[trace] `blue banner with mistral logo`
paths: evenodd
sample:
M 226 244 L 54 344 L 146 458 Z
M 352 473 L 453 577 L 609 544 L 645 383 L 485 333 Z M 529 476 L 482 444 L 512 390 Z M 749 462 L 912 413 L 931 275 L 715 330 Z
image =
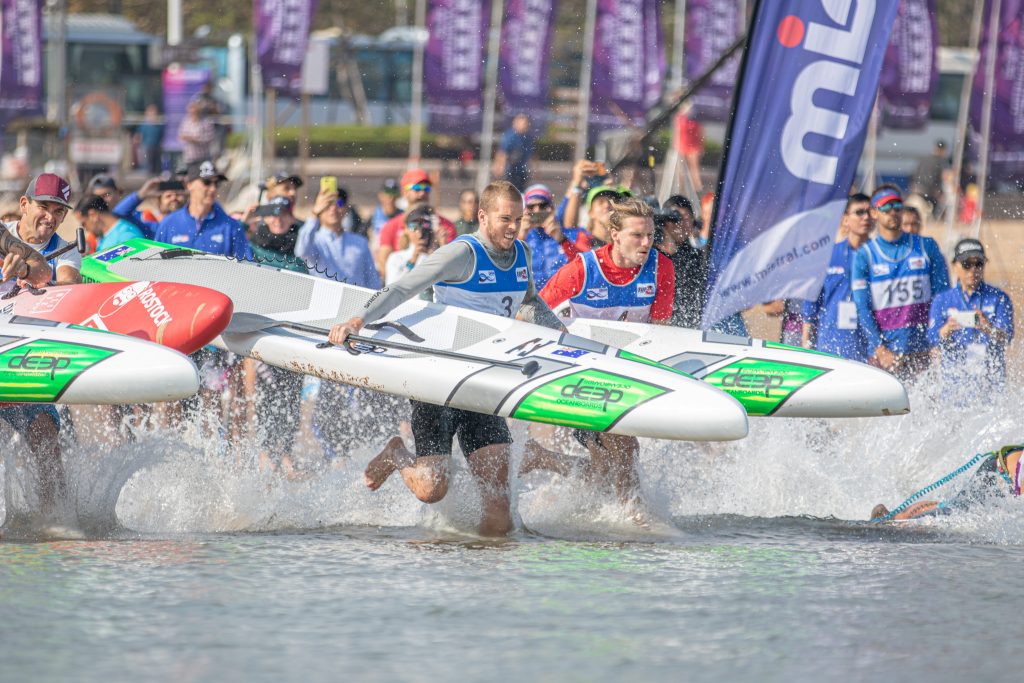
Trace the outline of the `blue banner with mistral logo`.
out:
M 814 299 L 818 294 L 827 268 L 833 242 L 862 150 L 867 126 L 878 86 L 880 70 L 900 0 L 761 0 L 753 18 L 730 131 L 717 207 L 704 327 L 708 327 L 757 303 L 780 298 Z

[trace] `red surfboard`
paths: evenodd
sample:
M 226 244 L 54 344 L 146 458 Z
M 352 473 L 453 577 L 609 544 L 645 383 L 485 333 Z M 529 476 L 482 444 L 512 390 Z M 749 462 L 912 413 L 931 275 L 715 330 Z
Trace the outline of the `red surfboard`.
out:
M 229 297 L 212 289 L 186 284 L 142 281 L 54 286 L 34 291 L 23 290 L 10 299 L 0 301 L 0 311 L 58 322 L 71 323 L 149 340 L 187 354 L 193 353 L 214 339 L 226 327 L 232 316 L 233 304 Z

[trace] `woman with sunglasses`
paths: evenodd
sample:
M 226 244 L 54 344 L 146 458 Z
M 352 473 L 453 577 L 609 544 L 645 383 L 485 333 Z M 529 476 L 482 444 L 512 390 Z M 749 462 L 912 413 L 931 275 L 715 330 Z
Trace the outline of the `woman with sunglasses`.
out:
M 930 307 L 929 340 L 939 348 L 942 373 L 949 390 L 977 397 L 992 389 L 1000 388 L 1005 382 L 1005 350 L 1012 340 L 1014 331 L 1013 304 L 1006 293 L 984 281 L 984 270 L 987 260 L 981 241 L 969 238 L 959 241 L 954 249 L 953 270 L 958 280 L 956 287 L 941 293 L 935 297 Z
M 871 217 L 878 229 L 878 234 L 859 250 L 854 258 L 852 281 L 853 297 L 856 304 L 859 324 L 867 336 L 870 362 L 904 380 L 911 380 L 928 367 L 930 360 L 930 343 L 927 336 L 929 309 L 935 295 L 949 288 L 949 277 L 944 258 L 935 241 L 902 232 L 900 219 L 903 207 L 902 193 L 894 185 L 882 185 L 871 196 Z

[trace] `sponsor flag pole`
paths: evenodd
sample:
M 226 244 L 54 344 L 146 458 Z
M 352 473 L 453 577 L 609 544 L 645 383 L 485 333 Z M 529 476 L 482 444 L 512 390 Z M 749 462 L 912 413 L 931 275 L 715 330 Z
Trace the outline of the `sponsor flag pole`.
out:
M 421 144 L 423 124 L 423 82 L 425 41 L 422 36 L 426 22 L 426 0 L 416 0 L 415 13 L 414 49 L 411 82 L 412 90 L 411 94 L 410 135 L 408 159 L 409 167 L 418 166 L 421 155 Z
M 967 138 L 967 130 L 970 106 L 971 93 L 980 58 L 978 53 L 985 2 L 980 1 L 975 4 L 972 20 L 969 48 L 973 63 L 969 73 L 965 74 L 961 90 L 954 145 L 951 191 L 948 196 L 946 214 L 945 246 L 952 246 L 954 227 L 959 210 L 960 184 Z
M 579 84 L 579 105 L 575 157 L 577 161 L 585 158 L 587 148 L 591 98 L 593 58 L 596 24 L 597 0 L 587 0 L 584 31 L 584 41 Z
M 713 204 L 711 221 L 706 248 L 709 255 L 711 253 L 715 238 L 715 231 L 720 209 L 720 200 L 724 182 L 726 165 L 730 150 L 736 119 L 737 106 L 747 71 L 749 50 L 749 44 L 742 54 L 737 76 L 736 87 L 733 89 L 729 123 L 726 129 L 715 190 L 715 198 Z M 738 42 L 741 46 L 751 35 L 754 20 L 760 7 L 761 0 L 755 0 L 753 10 L 747 24 L 747 29 Z M 728 50 L 713 66 L 707 74 L 710 81 L 710 74 L 726 61 L 734 50 Z M 696 87 L 690 90 L 695 91 Z
M 868 126 L 868 133 L 865 148 L 865 155 L 866 159 L 864 177 L 862 178 L 861 189 L 865 194 L 870 194 L 873 188 L 877 185 L 876 178 L 877 146 L 877 141 L 879 126 L 879 119 L 880 111 L 878 94 L 876 96 Z
M 981 222 L 985 206 L 985 197 L 989 172 L 989 158 L 992 123 L 992 112 L 994 96 L 997 50 L 1000 38 L 999 31 L 1001 23 L 1001 0 L 992 0 L 990 6 L 987 50 L 985 68 L 985 86 L 982 110 L 981 135 L 981 148 L 979 159 L 978 192 L 977 209 L 972 228 L 972 233 L 976 239 L 980 235 Z
M 490 167 L 492 162 L 494 141 L 494 128 L 497 92 L 497 81 L 500 52 L 502 21 L 504 10 L 504 0 L 492 0 L 491 5 L 489 39 L 484 91 L 484 106 L 481 137 L 481 151 L 477 169 L 476 187 L 478 195 L 482 193 L 488 183 L 490 176 Z
M 812 299 L 820 290 L 834 237 L 863 149 L 888 39 L 898 7 L 898 0 L 879 0 L 875 3 L 822 3 L 818 0 L 776 0 L 756 3 L 747 46 L 738 74 L 711 228 L 711 264 L 702 326 L 707 329 L 762 300 L 784 298 Z

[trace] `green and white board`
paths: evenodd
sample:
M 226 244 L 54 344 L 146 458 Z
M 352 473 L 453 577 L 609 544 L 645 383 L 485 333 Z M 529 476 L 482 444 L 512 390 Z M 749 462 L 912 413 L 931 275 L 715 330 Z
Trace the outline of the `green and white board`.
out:
M 910 411 L 908 395 L 902 383 L 890 374 L 866 364 L 823 353 L 762 340 L 668 326 L 603 320 L 575 319 L 568 325 L 571 333 L 618 347 L 688 373 L 729 393 L 742 403 L 750 416 L 803 417 L 863 417 L 901 415 Z
M 199 378 L 195 366 L 186 356 L 165 347 L 135 338 L 69 325 L 2 313 L 0 317 L 0 402 L 80 404 L 123 404 L 175 400 L 189 397 L 198 390 Z
M 747 435 L 747 413 L 737 401 L 723 391 L 682 373 L 600 343 L 522 322 L 478 312 L 414 300 L 399 306 L 386 321 L 365 332 L 372 340 L 349 349 L 321 346 L 325 329 L 362 311 L 373 291 L 325 279 L 142 240 L 133 240 L 83 260 L 83 277 L 93 281 L 163 281 L 202 285 L 225 293 L 233 300 L 236 316 L 259 316 L 269 322 L 267 328 L 239 333 L 224 332 L 213 344 L 274 366 L 431 403 L 500 416 L 627 435 L 686 440 L 728 440 Z M 286 322 L 300 323 L 321 333 L 277 325 Z M 439 355 L 434 351 L 464 355 L 460 358 Z M 392 348 L 387 342 L 403 343 L 406 349 Z

